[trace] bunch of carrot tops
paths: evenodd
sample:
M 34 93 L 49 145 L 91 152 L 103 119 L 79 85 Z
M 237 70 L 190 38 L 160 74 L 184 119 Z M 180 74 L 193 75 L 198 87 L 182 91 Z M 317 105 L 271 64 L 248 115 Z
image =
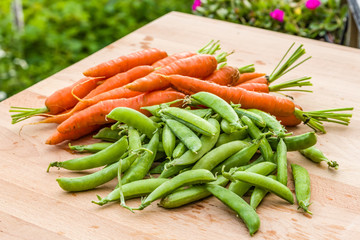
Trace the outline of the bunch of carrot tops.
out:
M 196 52 L 183 52 L 168 56 L 166 52 L 158 49 L 148 49 L 122 56 L 87 69 L 84 73 L 85 77 L 72 85 L 57 91 L 46 99 L 44 108 L 22 108 L 14 107 L 9 111 L 18 113 L 12 116 L 13 124 L 37 115 L 45 117 L 40 123 L 58 123 L 56 131 L 45 143 L 54 144 L 78 138 L 98 130 L 94 137 L 104 141 L 87 146 L 70 146 L 71 150 L 96 152 L 94 154 L 61 162 L 52 162 L 49 167 L 60 167 L 71 170 L 83 170 L 106 166 L 98 171 L 82 177 L 56 179 L 65 191 L 82 191 L 92 189 L 117 177 L 119 183 L 112 193 L 96 202 L 99 206 L 112 201 L 120 201 L 121 205 L 132 211 L 125 203 L 126 199 L 147 195 L 137 210 L 143 209 L 156 200 L 161 199 L 160 205 L 166 208 L 178 207 L 211 195 L 215 196 L 235 211 L 245 223 L 251 235 L 258 230 L 260 222 L 255 209 L 269 190 L 290 203 L 294 203 L 293 196 L 287 185 L 287 151 L 299 151 L 314 162 L 326 161 L 329 167 L 338 168 L 337 163 L 330 161 L 315 147 L 316 137 L 314 131 L 293 137 L 283 126 L 294 126 L 303 122 L 315 130 L 325 132 L 322 122 L 332 122 L 349 125 L 351 114 L 338 112 L 353 109 L 345 108 L 305 112 L 288 97 L 269 93 L 284 91 L 310 91 L 293 87 L 311 86 L 310 76 L 275 84 L 273 82 L 308 59 L 295 63 L 306 53 L 301 44 L 286 60 L 293 44 L 270 75 L 256 72 L 252 65 L 239 68 L 226 65 L 226 59 L 230 54 L 225 52 L 215 55 L 220 49 L 218 42 L 211 42 Z M 292 164 L 292 171 L 294 176 L 296 196 L 299 207 L 310 214 L 310 179 L 306 170 L 300 166 Z M 241 198 L 254 186 L 251 196 L 250 205 Z M 148 178 L 149 174 L 161 174 L 156 178 Z M 230 179 L 231 184 L 225 188 Z

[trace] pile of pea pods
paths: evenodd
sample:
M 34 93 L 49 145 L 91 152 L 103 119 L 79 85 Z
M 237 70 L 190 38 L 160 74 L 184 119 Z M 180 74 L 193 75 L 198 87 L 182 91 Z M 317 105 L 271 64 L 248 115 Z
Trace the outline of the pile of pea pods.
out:
M 181 108 L 172 106 L 173 102 L 144 108 L 153 115 L 149 117 L 131 108 L 120 107 L 111 111 L 106 117 L 116 121 L 114 125 L 103 128 L 93 137 L 102 141 L 94 144 L 70 146 L 70 149 L 79 152 L 92 152 L 93 154 L 61 162 L 52 162 L 48 167 L 55 167 L 78 171 L 102 167 L 102 169 L 91 174 L 79 177 L 64 177 L 56 179 L 62 190 L 73 192 L 90 190 L 117 178 L 118 184 L 113 191 L 104 197 L 97 196 L 98 200 L 92 202 L 101 205 L 111 202 L 118 202 L 131 211 L 141 210 L 160 199 L 158 205 L 164 208 L 177 208 L 213 195 L 230 208 L 243 220 L 251 235 L 257 232 L 260 226 L 260 219 L 255 210 L 269 191 L 291 204 L 295 202 L 293 194 L 287 186 L 288 176 L 287 151 L 298 151 L 311 160 L 318 163 L 325 161 L 332 167 L 337 168 L 337 163 L 330 161 L 315 146 L 317 139 L 314 131 L 294 136 L 285 129 L 275 117 L 256 109 L 243 109 L 237 105 L 231 105 L 215 95 L 205 92 L 199 92 L 184 101 L 188 107 Z M 310 179 L 307 170 L 299 165 L 291 164 L 292 173 L 295 185 L 295 194 L 298 206 L 306 214 L 310 214 Z M 141 203 L 136 209 L 126 205 L 126 199 L 142 197 Z M 242 198 L 247 193 L 251 195 L 249 203 Z

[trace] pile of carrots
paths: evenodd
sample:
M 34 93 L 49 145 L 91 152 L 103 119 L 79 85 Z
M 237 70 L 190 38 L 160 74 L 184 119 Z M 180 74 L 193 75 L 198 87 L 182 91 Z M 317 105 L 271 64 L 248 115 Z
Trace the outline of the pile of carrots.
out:
M 305 52 L 301 45 L 282 66 L 279 65 L 269 77 L 264 73 L 255 72 L 251 65 L 240 68 L 226 65 L 226 59 L 230 54 L 224 52 L 214 56 L 220 48 L 218 42 L 211 42 L 197 52 L 186 52 L 176 53 L 169 56 L 165 51 L 154 48 L 142 50 L 107 61 L 86 69 L 83 73 L 84 77 L 70 86 L 58 90 L 48 97 L 43 108 L 30 108 L 12 107 L 10 112 L 16 112 L 12 117 L 14 124 L 33 116 L 41 116 L 46 117 L 37 123 L 59 123 L 55 132 L 47 139 L 46 144 L 57 144 L 67 140 L 74 140 L 93 132 L 112 122 L 106 115 L 116 107 L 129 107 L 150 116 L 150 113 L 141 107 L 161 104 L 184 98 L 189 95 L 202 91 L 210 92 L 233 104 L 241 104 L 241 108 L 254 108 L 262 110 L 276 116 L 286 126 L 295 126 L 304 121 L 316 130 L 324 131 L 321 121 L 334 121 L 347 125 L 349 121 L 349 114 L 333 114 L 333 111 L 351 110 L 353 108 L 326 110 L 319 112 L 306 113 L 288 97 L 271 94 L 272 91 L 293 90 L 292 87 L 312 86 L 308 77 L 301 78 L 275 85 L 271 83 L 309 58 L 306 59 L 294 66 L 293 65 Z M 182 105 L 179 101 L 177 106 Z

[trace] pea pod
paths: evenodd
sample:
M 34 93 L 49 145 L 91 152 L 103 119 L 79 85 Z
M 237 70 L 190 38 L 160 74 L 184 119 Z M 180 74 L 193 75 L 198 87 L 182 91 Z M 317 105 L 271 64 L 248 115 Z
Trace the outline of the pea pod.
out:
M 150 205 L 154 201 L 163 197 L 169 194 L 178 188 L 182 186 L 196 184 L 204 183 L 209 182 L 217 180 L 216 179 L 213 174 L 209 171 L 204 169 L 198 169 L 196 170 L 191 170 L 183 172 L 162 184 L 152 192 L 143 200 L 141 204 L 136 210 L 141 210 Z
M 308 159 L 316 163 L 320 163 L 320 162 L 324 161 L 329 165 L 327 166 L 331 167 L 335 169 L 338 169 L 339 164 L 335 161 L 330 161 L 319 149 L 314 146 L 298 151 Z
M 200 138 L 201 143 L 202 147 L 200 149 L 197 153 L 195 153 L 189 150 L 187 151 L 182 155 L 178 158 L 176 158 L 172 161 L 171 161 L 169 165 L 174 165 L 172 166 L 179 165 L 189 165 L 194 163 L 198 160 L 214 147 L 218 139 L 220 131 L 220 127 L 218 121 L 214 119 L 209 119 L 209 122 L 215 127 L 217 131 L 215 135 L 211 136 L 207 136 L 203 135 Z
M 163 108 L 159 113 L 164 114 L 169 117 L 180 122 L 196 132 L 207 136 L 211 136 L 216 134 L 217 133 L 217 129 L 211 124 L 206 120 L 184 109 L 173 107 Z
M 306 212 L 312 214 L 307 208 L 311 205 L 310 200 L 311 191 L 310 184 L 310 178 L 309 174 L 307 170 L 301 166 L 296 164 L 291 164 L 292 171 L 295 185 L 295 191 L 296 197 L 299 207 L 300 208 L 301 208 Z
M 231 105 L 229 105 L 226 101 L 214 94 L 207 92 L 200 92 L 193 94 L 191 97 L 201 104 L 206 106 L 214 110 L 214 112 L 218 113 L 221 117 L 225 119 L 232 125 L 240 129 L 244 127 L 241 124 L 238 116 L 234 110 Z
M 122 192 L 125 199 L 129 199 L 147 195 L 153 191 L 159 186 L 165 182 L 169 180 L 165 178 L 151 178 L 149 179 L 143 179 L 135 181 L 122 185 Z M 104 198 L 102 198 L 98 196 L 98 202 L 94 201 L 91 201 L 94 203 L 102 206 L 110 202 L 117 201 L 119 201 L 120 197 L 120 189 L 116 188 Z
M 235 125 L 231 125 L 226 119 L 222 119 L 221 122 L 221 128 L 224 133 L 231 134 L 238 131 L 245 130 L 244 128 L 239 130 Z
M 250 206 L 254 209 L 256 210 L 257 206 L 258 206 L 269 191 L 263 189 L 259 187 L 255 187 L 251 195 L 250 200 Z M 270 175 L 266 177 L 268 177 L 274 179 L 275 181 L 277 177 L 274 175 Z
M 252 235 L 257 232 L 260 226 L 260 221 L 259 217 L 253 208 L 242 198 L 237 195 L 231 191 L 221 186 L 212 184 L 207 184 L 206 189 L 210 192 L 217 198 L 230 208 L 236 212 L 239 217 L 243 220 L 249 231 L 250 235 Z
M 170 159 L 172 156 L 173 152 L 175 148 L 176 142 L 176 137 L 171 130 L 167 124 L 165 124 L 163 128 L 162 135 L 162 140 L 163 146 L 166 156 Z
M 230 179 L 232 181 L 241 181 L 245 182 L 254 186 L 260 187 L 273 193 L 287 201 L 292 204 L 294 203 L 294 199 L 291 190 L 287 187 L 281 183 L 277 181 L 257 173 L 245 171 L 238 171 L 232 174 L 224 173 L 223 172 L 223 176 Z
M 276 164 L 269 162 L 265 161 L 267 162 L 261 162 L 250 167 L 242 171 L 248 172 L 259 173 L 257 174 L 267 175 L 273 172 L 276 168 Z M 235 193 L 240 196 L 242 196 L 250 189 L 252 185 L 242 181 L 235 181 L 237 182 L 233 182 L 229 185 L 229 189 Z M 262 160 L 262 159 L 263 158 L 259 159 Z M 231 169 L 230 172 L 232 172 Z
M 106 128 L 102 128 L 98 133 L 93 136 L 94 139 L 100 139 L 104 141 L 115 142 L 121 138 L 120 131 L 121 130 L 113 130 L 109 127 L 104 127 Z
M 210 108 L 204 108 L 202 109 L 186 109 L 186 110 L 191 112 L 191 113 L 196 115 L 202 118 L 208 119 L 206 118 L 210 117 L 213 112 L 214 111 Z
M 139 132 L 133 127 L 131 125 L 128 130 L 128 135 L 129 147 L 129 151 L 138 149 L 142 147 L 142 143 Z
M 216 144 L 216 148 L 217 147 L 225 143 L 227 143 L 236 140 L 243 140 L 247 138 L 248 134 L 246 129 L 241 129 L 243 130 L 240 130 L 230 134 L 225 133 L 221 133 L 218 140 Z
M 250 143 L 246 142 L 238 140 L 239 141 L 233 141 L 222 145 L 218 147 L 213 149 L 207 153 L 201 158 L 199 159 L 193 167 L 193 169 L 206 169 L 211 171 L 214 168 L 219 164 L 229 157 L 248 146 L 249 144 Z
M 108 142 L 98 142 L 100 143 L 96 143 L 87 145 L 71 145 L 69 142 L 69 146 L 68 144 L 70 150 L 83 153 L 83 152 L 87 152 L 94 153 L 98 152 L 112 145 L 112 143 Z
M 174 150 L 173 151 L 172 157 L 175 159 L 175 158 L 179 158 L 181 156 L 188 150 L 184 143 L 183 143 L 180 141 L 176 146 Z
M 124 174 L 121 179 L 121 184 L 123 185 L 130 182 L 137 180 L 143 179 L 149 171 L 153 163 L 156 156 L 159 142 L 159 132 L 156 132 L 151 139 L 147 147 L 146 148 L 150 151 L 145 151 L 130 167 Z
M 297 151 L 308 148 L 316 144 L 317 140 L 317 138 L 315 132 L 308 132 L 306 133 L 294 136 L 284 137 L 283 139 L 286 145 L 287 149 L 287 151 Z M 269 144 L 271 145 L 272 149 L 276 150 L 279 139 L 275 137 L 269 137 L 268 140 Z
M 70 170 L 81 170 L 90 169 L 103 166 L 110 164 L 119 160 L 121 156 L 125 153 L 128 147 L 128 142 L 125 136 L 110 146 L 103 150 L 94 154 L 86 156 L 65 161 L 61 162 L 53 162 L 49 164 L 47 171 L 49 171 L 50 167 L 55 167 L 64 168 Z
M 168 167 L 167 166 L 166 164 L 165 167 L 163 171 L 161 173 L 159 177 L 166 178 L 171 177 L 177 174 L 187 168 L 193 165 L 176 165 L 174 166 L 172 165 Z
M 283 140 L 281 138 L 278 144 L 276 154 L 277 172 L 277 180 L 284 185 L 287 186 L 287 181 L 288 177 L 287 172 L 287 150 L 285 142 Z
M 257 114 L 262 117 L 265 122 L 267 127 L 273 131 L 277 136 L 282 137 L 286 135 L 286 130 L 282 124 L 273 116 L 263 111 L 256 109 L 250 109 L 251 112 Z
M 254 124 L 261 128 L 264 128 L 266 125 L 266 123 L 262 117 L 254 112 L 248 110 L 242 109 L 238 107 L 235 107 L 234 109 L 236 113 L 237 113 L 240 118 L 243 116 L 246 116 L 254 122 Z
M 261 137 L 260 144 L 260 150 L 266 161 L 274 161 L 273 157 L 274 158 L 272 149 L 269 143 L 266 138 L 261 138 L 263 135 L 261 131 L 255 125 L 247 116 L 243 116 L 242 115 L 241 120 L 248 128 L 248 132 L 250 136 L 254 139 L 260 139 Z
M 113 179 L 117 176 L 118 168 L 118 162 L 115 162 L 98 171 L 84 176 L 68 178 L 69 177 L 58 178 L 56 179 L 59 185 L 63 190 L 73 192 L 89 190 L 99 186 Z M 138 156 L 137 157 L 137 153 L 133 153 L 125 158 L 120 160 L 122 165 L 122 172 L 126 171 Z
M 156 123 L 150 119 L 145 115 L 138 111 L 130 108 L 124 107 L 118 107 L 114 109 L 107 115 L 107 118 L 115 120 L 121 122 L 125 123 L 129 126 L 131 126 L 137 129 L 141 132 L 146 134 L 148 138 L 151 138 L 158 127 Z
M 161 199 L 159 206 L 166 208 L 174 208 L 182 206 L 186 204 L 194 202 L 205 198 L 211 195 L 211 193 L 207 190 L 205 184 L 200 184 L 202 185 L 194 185 L 190 187 L 183 189 L 177 190 L 172 193 Z M 220 175 L 216 178 L 218 179 L 208 184 L 214 184 L 222 186 L 225 186 L 228 182 L 229 180 Z
M 179 138 L 182 143 L 190 150 L 194 152 L 195 152 L 199 151 L 202 145 L 200 140 L 199 138 L 193 131 L 183 124 L 175 120 L 170 119 L 166 119 L 165 121 L 168 126 L 175 135 L 175 136 Z

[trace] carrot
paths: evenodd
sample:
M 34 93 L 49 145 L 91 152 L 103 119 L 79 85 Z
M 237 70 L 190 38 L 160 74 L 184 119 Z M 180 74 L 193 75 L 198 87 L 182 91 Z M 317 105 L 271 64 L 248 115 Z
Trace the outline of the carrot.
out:
M 99 64 L 84 71 L 83 73 L 85 76 L 96 77 L 103 76 L 108 78 L 113 76 L 118 73 L 127 71 L 134 67 L 142 65 L 150 65 L 163 58 L 167 57 L 167 52 L 154 48 L 151 49 L 147 49 L 125 55 Z
M 166 66 L 178 60 L 189 57 L 196 55 L 198 53 L 192 52 L 183 52 L 179 53 L 176 53 L 169 56 L 158 61 L 151 65 L 151 66 L 155 68 L 162 67 Z
M 225 66 L 215 71 L 211 74 L 212 75 L 207 76 L 204 80 L 216 83 L 220 85 L 225 85 L 223 86 L 232 85 L 239 80 L 240 74 L 238 69 L 234 67 L 229 66 Z
M 117 99 L 109 100 L 102 101 L 81 111 L 76 113 L 57 127 L 57 129 L 60 133 L 64 133 L 80 128 L 84 128 L 89 126 L 105 124 L 113 121 L 105 117 L 112 110 L 117 107 L 127 107 L 132 108 L 141 112 L 147 115 L 150 115 L 150 113 L 140 107 L 155 105 L 167 102 L 186 97 L 184 94 L 176 91 L 153 91 L 155 92 L 146 93 L 130 98 Z
M 150 74 L 145 77 L 138 79 L 131 83 L 124 86 L 131 90 L 145 92 L 168 88 L 171 85 L 163 75 L 178 74 L 186 76 L 198 77 L 199 78 L 205 77 L 211 74 L 217 67 L 218 62 L 214 56 L 206 54 L 202 54 L 178 60 L 162 68 L 156 70 Z
M 234 83 L 234 85 L 237 85 L 253 79 L 265 76 L 267 74 L 263 73 L 254 72 L 250 72 L 248 73 L 244 73 L 240 74 L 240 76 L 237 82 Z
M 242 84 L 253 83 L 258 83 L 265 84 L 269 85 L 269 83 L 266 77 L 265 76 L 261 76 L 263 77 L 254 78 L 239 84 L 235 84 L 235 86 L 238 86 Z
M 93 132 L 99 129 L 100 129 L 101 126 L 97 125 L 93 125 L 85 128 L 79 128 L 64 134 L 57 131 L 53 134 L 46 140 L 46 144 L 54 145 L 62 142 L 68 140 L 74 140 L 80 138 Z
M 244 83 L 237 86 L 235 87 L 237 87 L 248 90 L 249 91 L 261 92 L 265 93 L 269 93 L 269 86 L 267 84 L 259 83 Z
M 85 77 L 71 85 L 56 91 L 45 99 L 45 108 L 31 108 L 11 107 L 10 112 L 18 112 L 18 114 L 11 115 L 13 124 L 29 118 L 33 116 L 40 115 L 45 113 L 52 114 L 57 114 L 65 110 L 72 108 L 79 100 L 73 96 L 73 94 L 80 98 L 84 97 L 92 90 L 98 86 L 99 82 L 105 78 L 95 78 Z
M 141 65 L 143 66 L 138 66 L 131 69 L 125 72 L 119 73 L 107 79 L 100 85 L 93 90 L 87 95 L 86 94 L 85 99 L 88 99 L 105 92 L 116 88 L 121 87 L 137 79 L 145 76 L 154 71 L 155 68 L 147 65 Z
M 287 116 L 292 114 L 295 110 L 295 106 L 293 102 L 288 99 L 264 93 L 253 92 L 240 88 L 223 86 L 213 83 L 205 81 L 200 80 L 195 78 L 178 75 L 171 75 L 166 77 L 176 89 L 180 91 L 196 93 L 197 92 L 204 91 L 212 93 L 222 98 L 226 101 L 230 103 L 241 104 L 241 107 L 246 108 L 256 108 L 277 116 Z

